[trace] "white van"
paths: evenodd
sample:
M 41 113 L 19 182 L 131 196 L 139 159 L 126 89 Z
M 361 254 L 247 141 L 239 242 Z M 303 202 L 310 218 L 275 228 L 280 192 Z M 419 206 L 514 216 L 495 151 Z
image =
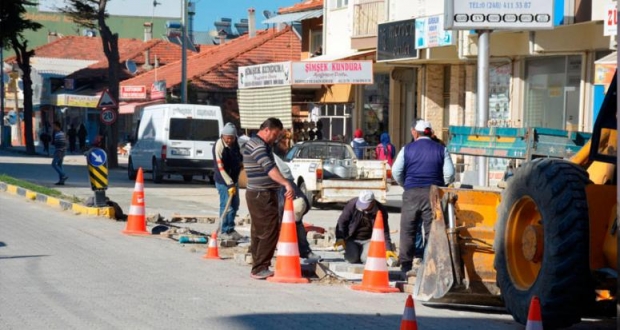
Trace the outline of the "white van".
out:
M 128 176 L 130 180 L 135 180 L 138 168 L 142 167 L 143 171 L 151 173 L 153 182 L 160 183 L 165 175 L 176 174 L 182 175 L 185 182 L 191 182 L 194 175 L 208 176 L 213 182 L 213 161 L 212 148 L 218 139 L 224 124 L 221 109 L 217 106 L 186 104 L 162 104 L 145 107 L 138 125 L 134 139 L 134 143 L 130 149 L 128 163 Z

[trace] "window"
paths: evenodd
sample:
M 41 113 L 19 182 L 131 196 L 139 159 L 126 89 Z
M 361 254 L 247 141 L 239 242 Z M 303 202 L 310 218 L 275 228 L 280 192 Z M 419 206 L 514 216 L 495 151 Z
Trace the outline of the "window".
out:
M 348 6 L 348 0 L 331 0 L 331 4 L 330 8 L 332 9 L 336 9 L 343 8 Z
M 169 136 L 170 140 L 180 140 L 203 141 L 216 141 L 219 137 L 219 126 L 217 120 L 211 120 L 187 118 L 170 118 L 170 129 Z
M 322 31 L 320 30 L 310 30 L 310 42 L 309 49 L 311 53 L 311 56 L 318 56 L 322 55 Z

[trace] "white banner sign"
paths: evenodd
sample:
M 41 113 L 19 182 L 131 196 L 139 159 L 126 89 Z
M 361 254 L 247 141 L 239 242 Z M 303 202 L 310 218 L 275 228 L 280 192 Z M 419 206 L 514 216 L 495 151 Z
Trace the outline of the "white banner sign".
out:
M 294 85 L 299 84 L 373 84 L 373 65 L 372 61 L 346 61 L 320 62 L 292 62 L 292 76 Z
M 618 21 L 617 13 L 616 2 L 611 2 L 606 6 L 605 19 L 604 32 L 604 36 L 612 36 L 617 35 L 617 19 Z
M 291 85 L 290 70 L 291 62 L 281 62 L 279 63 L 271 63 L 248 66 L 238 68 L 238 89 L 280 86 Z
M 549 29 L 553 29 L 553 19 L 554 1 L 548 0 L 499 0 L 491 1 L 469 0 L 447 0 L 444 14 L 445 16 L 445 29 L 452 30 L 462 30 L 483 29 L 494 30 L 498 29 L 511 30 L 528 30 Z
M 415 48 L 417 49 L 439 47 L 453 45 L 454 43 L 453 36 L 453 32 L 444 30 L 444 20 L 442 15 L 438 15 L 436 16 L 415 18 L 415 33 L 416 41 Z
M 120 99 L 146 99 L 147 94 L 146 90 L 146 86 L 121 86 L 120 89 Z

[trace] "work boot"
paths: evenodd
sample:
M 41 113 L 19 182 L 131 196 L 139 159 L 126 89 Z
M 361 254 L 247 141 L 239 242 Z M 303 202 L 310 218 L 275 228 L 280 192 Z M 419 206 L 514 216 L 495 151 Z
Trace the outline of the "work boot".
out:
M 232 231 L 231 232 L 227 234 L 230 235 L 230 239 L 233 240 L 237 241 L 241 240 L 245 238 L 246 237 L 242 235 L 237 232 L 237 231 L 234 230 Z
M 322 261 L 322 257 L 310 251 L 307 255 L 303 256 L 300 257 L 304 259 L 305 259 L 309 262 L 315 263 L 318 262 Z
M 251 277 L 255 279 L 262 280 L 264 280 L 274 275 L 274 272 L 269 270 L 270 269 L 265 269 L 255 273 L 251 273 Z

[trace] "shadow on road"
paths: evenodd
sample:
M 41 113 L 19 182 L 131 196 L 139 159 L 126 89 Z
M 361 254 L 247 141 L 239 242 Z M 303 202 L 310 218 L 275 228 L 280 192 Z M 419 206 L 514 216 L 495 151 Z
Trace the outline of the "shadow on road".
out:
M 19 256 L 0 256 L 0 260 L 3 259 L 13 259 L 30 258 L 48 257 L 50 256 L 48 255 L 23 255 Z

